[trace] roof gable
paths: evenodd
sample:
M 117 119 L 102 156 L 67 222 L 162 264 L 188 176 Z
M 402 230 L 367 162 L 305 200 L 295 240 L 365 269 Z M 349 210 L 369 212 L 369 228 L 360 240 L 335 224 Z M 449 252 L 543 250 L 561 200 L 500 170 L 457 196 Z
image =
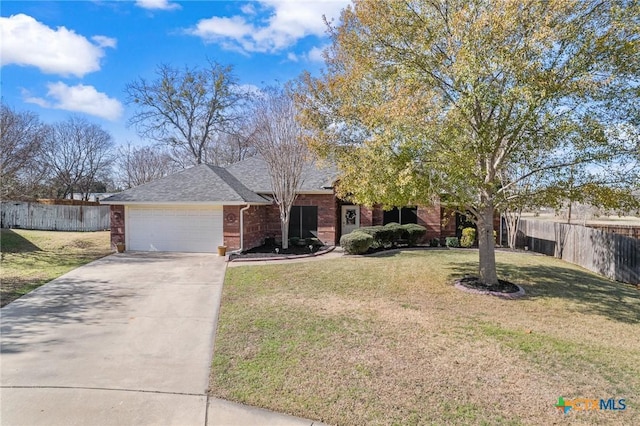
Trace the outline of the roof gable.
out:
M 256 193 L 271 194 L 272 190 L 270 177 L 267 162 L 260 156 L 255 156 L 227 166 L 226 170 L 236 177 L 245 186 Z M 313 161 L 305 163 L 302 173 L 302 182 L 299 191 L 301 192 L 327 190 L 332 188 L 338 174 L 336 168 L 332 165 L 321 165 Z
M 201 164 L 174 174 L 122 192 L 107 198 L 101 202 L 108 204 L 113 202 L 154 203 L 211 203 L 215 204 L 234 203 L 264 203 L 268 201 L 249 189 L 236 178 L 223 168 L 209 165 Z

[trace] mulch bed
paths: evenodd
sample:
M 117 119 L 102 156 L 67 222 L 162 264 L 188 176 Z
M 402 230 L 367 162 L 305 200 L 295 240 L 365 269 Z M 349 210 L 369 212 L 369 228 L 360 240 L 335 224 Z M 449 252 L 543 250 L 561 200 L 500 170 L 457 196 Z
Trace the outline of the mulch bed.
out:
M 476 294 L 485 294 L 510 299 L 520 298 L 526 294 L 523 288 L 515 284 L 505 280 L 498 280 L 498 284 L 489 286 L 482 282 L 478 277 L 472 276 L 468 276 L 463 278 L 456 280 L 454 286 L 459 289 L 466 292 Z
M 289 249 L 283 250 L 281 246 L 267 245 L 261 245 L 263 246 L 256 247 L 239 254 L 233 254 L 229 255 L 229 260 L 244 259 L 259 259 L 284 258 L 302 256 L 315 254 L 315 253 L 327 251 L 331 246 L 314 246 L 311 251 L 308 246 L 289 246 Z

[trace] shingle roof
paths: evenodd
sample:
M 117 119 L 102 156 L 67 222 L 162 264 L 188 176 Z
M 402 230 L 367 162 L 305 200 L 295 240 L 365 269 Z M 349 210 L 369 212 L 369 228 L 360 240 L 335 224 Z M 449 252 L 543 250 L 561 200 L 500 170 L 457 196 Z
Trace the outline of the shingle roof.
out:
M 261 156 L 256 156 L 230 165 L 225 168 L 248 188 L 257 193 L 269 194 L 272 193 L 271 184 L 267 164 Z M 335 180 L 338 174 L 336 169 L 333 165 L 327 164 L 319 164 L 315 162 L 308 162 L 303 170 L 302 179 L 301 192 L 319 190 L 333 188 Z
M 261 203 L 269 201 L 249 189 L 224 168 L 202 164 L 177 173 L 122 192 L 102 200 L 106 205 L 111 202 L 176 203 L 186 202 L 209 203 L 230 203 L 234 202 Z
M 262 157 L 253 157 L 231 165 L 226 168 L 202 164 L 177 173 L 122 192 L 101 200 L 103 204 L 118 203 L 209 203 L 223 204 L 230 203 L 260 203 L 271 202 L 258 194 L 272 194 L 267 164 Z M 336 168 L 330 165 L 319 168 L 314 162 L 309 162 L 303 170 L 303 180 L 300 192 L 323 190 L 331 188 L 337 175 Z

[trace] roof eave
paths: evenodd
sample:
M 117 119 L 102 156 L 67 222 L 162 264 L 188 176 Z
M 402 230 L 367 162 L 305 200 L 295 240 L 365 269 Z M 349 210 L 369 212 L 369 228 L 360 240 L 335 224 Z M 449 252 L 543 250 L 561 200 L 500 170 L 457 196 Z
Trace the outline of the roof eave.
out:
M 201 201 L 101 201 L 101 204 L 110 205 L 186 205 L 209 206 L 224 206 L 229 205 L 233 206 L 238 205 L 268 205 L 272 203 L 266 200 L 261 202 L 251 201 Z
M 334 193 L 333 189 L 320 189 L 316 190 L 304 190 L 298 191 L 295 193 L 302 195 L 311 195 L 316 194 L 320 195 L 327 194 L 334 194 Z M 265 195 L 272 196 L 274 192 L 270 191 L 258 191 L 256 192 L 260 195 Z

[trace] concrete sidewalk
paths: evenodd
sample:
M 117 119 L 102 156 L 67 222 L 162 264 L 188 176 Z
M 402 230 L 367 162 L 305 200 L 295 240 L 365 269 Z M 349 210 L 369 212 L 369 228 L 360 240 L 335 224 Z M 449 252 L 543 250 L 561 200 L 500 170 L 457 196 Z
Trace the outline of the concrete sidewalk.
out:
M 257 408 L 231 402 L 220 399 L 213 398 L 209 400 L 208 411 L 207 426 L 257 425 L 272 426 L 320 426 L 324 423 L 317 422 Z
M 1 309 L 0 364 L 0 425 L 191 425 L 198 426 L 229 425 L 310 425 L 314 422 L 215 399 L 208 399 L 206 395 L 217 319 L 226 265 L 223 259 L 214 255 L 178 253 L 126 253 L 109 256 L 79 268 L 45 285 Z

